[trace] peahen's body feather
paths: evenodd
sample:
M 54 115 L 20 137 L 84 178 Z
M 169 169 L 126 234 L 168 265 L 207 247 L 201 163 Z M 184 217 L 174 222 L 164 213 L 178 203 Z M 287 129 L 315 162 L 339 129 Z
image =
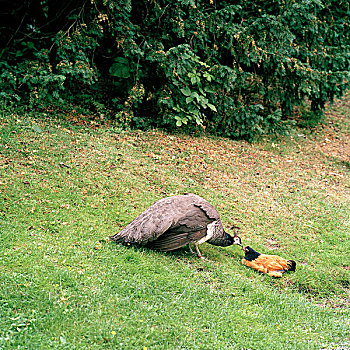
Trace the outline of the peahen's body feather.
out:
M 200 254 L 196 245 L 205 242 L 220 246 L 227 246 L 233 244 L 241 244 L 238 236 L 232 237 L 225 232 L 221 222 L 220 216 L 216 209 L 208 202 L 204 199 L 194 194 L 181 195 L 164 198 L 156 202 L 138 216 L 122 230 L 110 238 L 118 243 L 124 243 L 146 245 L 162 251 L 169 251 L 177 249 L 194 242 L 199 256 Z

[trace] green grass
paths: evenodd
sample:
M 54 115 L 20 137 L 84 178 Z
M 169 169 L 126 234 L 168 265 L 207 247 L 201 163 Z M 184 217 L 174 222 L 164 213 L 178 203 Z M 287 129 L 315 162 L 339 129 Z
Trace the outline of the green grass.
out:
M 321 149 L 323 133 L 302 137 L 297 134 L 273 141 L 269 138 L 254 144 L 206 137 L 198 138 L 157 132 L 119 132 L 107 127 L 93 128 L 37 117 L 3 113 L 0 122 L 0 349 L 297 349 L 350 348 L 349 330 L 350 326 L 350 239 L 350 195 L 349 168 L 343 161 Z M 191 255 L 187 248 L 173 253 L 161 253 L 143 248 L 118 246 L 106 238 L 117 232 L 143 210 L 161 197 L 193 191 L 217 206 L 227 229 L 235 223 L 240 226 L 243 243 L 265 253 L 277 254 L 297 261 L 297 271 L 277 280 L 244 267 L 240 262 L 243 255 L 237 246 L 222 248 L 203 244 L 200 251 L 211 261 L 205 263 Z M 347 126 L 337 130 L 337 136 L 345 139 L 349 136 Z M 338 106 L 335 110 L 339 112 L 338 124 L 344 111 Z

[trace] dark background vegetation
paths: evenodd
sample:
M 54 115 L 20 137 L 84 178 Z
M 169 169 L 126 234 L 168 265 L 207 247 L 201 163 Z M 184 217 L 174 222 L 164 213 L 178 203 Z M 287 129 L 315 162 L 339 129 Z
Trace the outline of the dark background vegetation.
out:
M 326 102 L 342 95 L 349 85 L 349 2 L 345 0 L 299 0 L 251 1 L 181 0 L 177 1 L 151 0 L 65 0 L 61 1 L 39 0 L 13 1 L 1 1 L 0 95 L 3 107 L 13 106 L 42 109 L 52 106 L 75 109 L 82 113 L 113 120 L 120 126 L 145 129 L 151 127 L 173 128 L 180 127 L 185 130 L 203 129 L 221 136 L 250 139 L 265 132 L 282 132 L 296 120 L 306 125 L 316 125 L 322 118 L 322 111 Z

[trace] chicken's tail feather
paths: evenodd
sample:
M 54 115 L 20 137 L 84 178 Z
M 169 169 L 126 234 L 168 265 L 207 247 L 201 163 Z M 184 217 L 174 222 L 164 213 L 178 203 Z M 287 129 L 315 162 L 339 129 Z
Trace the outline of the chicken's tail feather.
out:
M 288 260 L 287 263 L 287 267 L 286 271 L 295 271 L 296 269 L 296 262 L 293 260 Z

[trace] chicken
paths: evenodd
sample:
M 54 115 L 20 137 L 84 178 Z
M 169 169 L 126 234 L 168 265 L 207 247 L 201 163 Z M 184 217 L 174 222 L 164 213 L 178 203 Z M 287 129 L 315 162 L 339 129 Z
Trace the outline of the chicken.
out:
M 196 249 L 198 257 L 204 259 L 197 246 L 205 242 L 213 245 L 225 247 L 235 244 L 242 246 L 240 237 L 235 234 L 233 237 L 226 233 L 222 225 L 219 213 L 212 205 L 202 198 L 194 194 L 181 195 L 163 198 L 152 205 L 143 212 L 130 223 L 122 230 L 109 238 L 118 243 L 144 245 L 162 251 L 171 251 L 193 243 Z
M 296 267 L 296 262 L 292 260 L 287 260 L 276 255 L 269 255 L 261 254 L 257 252 L 250 247 L 247 246 L 243 248 L 245 255 L 241 262 L 244 265 L 252 268 L 256 270 L 267 274 L 273 277 L 282 277 L 282 274 L 286 271 L 295 271 Z

